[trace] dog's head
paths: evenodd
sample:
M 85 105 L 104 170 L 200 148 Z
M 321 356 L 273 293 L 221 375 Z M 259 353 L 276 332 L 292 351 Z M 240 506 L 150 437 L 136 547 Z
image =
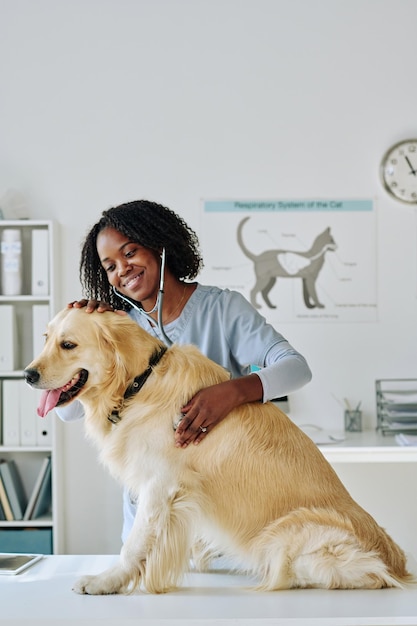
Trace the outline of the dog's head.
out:
M 85 309 L 65 308 L 47 326 L 45 346 L 42 353 L 29 364 L 24 372 L 26 382 L 36 389 L 44 390 L 37 413 L 43 417 L 56 406 L 67 404 L 76 397 L 80 399 L 99 394 L 110 389 L 113 400 L 124 391 L 129 381 L 145 369 L 158 341 L 150 336 L 126 315 L 119 315 L 112 312 L 98 313 L 87 313 Z

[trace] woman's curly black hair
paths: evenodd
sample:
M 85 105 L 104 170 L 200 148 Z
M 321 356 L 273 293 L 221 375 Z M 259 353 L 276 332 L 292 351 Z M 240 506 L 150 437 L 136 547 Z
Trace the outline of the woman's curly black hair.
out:
M 119 205 L 104 211 L 100 220 L 94 225 L 85 238 L 82 248 L 80 264 L 80 278 L 85 298 L 105 301 L 115 308 L 129 310 L 130 306 L 115 295 L 107 277 L 106 272 L 102 266 L 97 251 L 97 238 L 99 233 L 107 227 L 114 228 L 134 242 L 152 250 L 160 252 L 165 246 L 166 256 L 166 266 L 175 277 L 180 280 L 195 278 L 203 265 L 203 261 L 199 248 L 199 241 L 196 234 L 181 217 L 165 206 L 147 200 L 138 200 Z

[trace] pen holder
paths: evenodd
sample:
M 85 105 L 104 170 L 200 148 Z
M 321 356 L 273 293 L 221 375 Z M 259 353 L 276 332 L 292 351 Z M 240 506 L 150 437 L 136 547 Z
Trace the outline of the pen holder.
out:
M 362 431 L 362 410 L 344 410 L 344 421 L 345 431 L 352 432 L 358 432 Z

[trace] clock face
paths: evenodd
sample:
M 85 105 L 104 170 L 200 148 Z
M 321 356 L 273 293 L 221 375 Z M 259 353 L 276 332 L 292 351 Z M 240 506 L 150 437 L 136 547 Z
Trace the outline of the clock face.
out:
M 383 157 L 381 165 L 381 174 L 382 180 L 386 189 L 391 195 L 397 199 L 407 203 L 417 204 L 417 139 L 414 139 L 401 142 L 391 147 Z

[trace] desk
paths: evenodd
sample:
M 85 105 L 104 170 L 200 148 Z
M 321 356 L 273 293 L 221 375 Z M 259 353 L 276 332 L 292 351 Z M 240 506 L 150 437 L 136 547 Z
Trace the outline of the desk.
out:
M 71 591 L 72 584 L 79 575 L 101 572 L 119 557 L 113 556 L 83 556 L 55 555 L 48 556 L 18 576 L 0 578 L 0 624 L 4 626 L 64 623 L 68 626 L 97 626 L 104 623 L 120 626 L 130 626 L 133 622 L 140 626 L 377 626 L 417 626 L 417 588 L 404 590 L 395 589 L 373 590 L 295 590 L 272 592 L 255 592 L 247 588 L 253 582 L 246 576 L 229 574 L 225 568 L 202 574 L 190 572 L 186 576 L 183 586 L 173 593 L 158 595 L 138 593 L 127 596 L 80 596 Z M 410 566 L 414 572 L 417 568 L 417 563 L 412 558 Z
M 393 435 L 384 435 L 377 431 L 366 431 L 364 432 L 345 432 L 345 441 L 318 446 L 326 458 L 331 463 L 413 463 L 417 462 L 417 446 L 398 446 Z

